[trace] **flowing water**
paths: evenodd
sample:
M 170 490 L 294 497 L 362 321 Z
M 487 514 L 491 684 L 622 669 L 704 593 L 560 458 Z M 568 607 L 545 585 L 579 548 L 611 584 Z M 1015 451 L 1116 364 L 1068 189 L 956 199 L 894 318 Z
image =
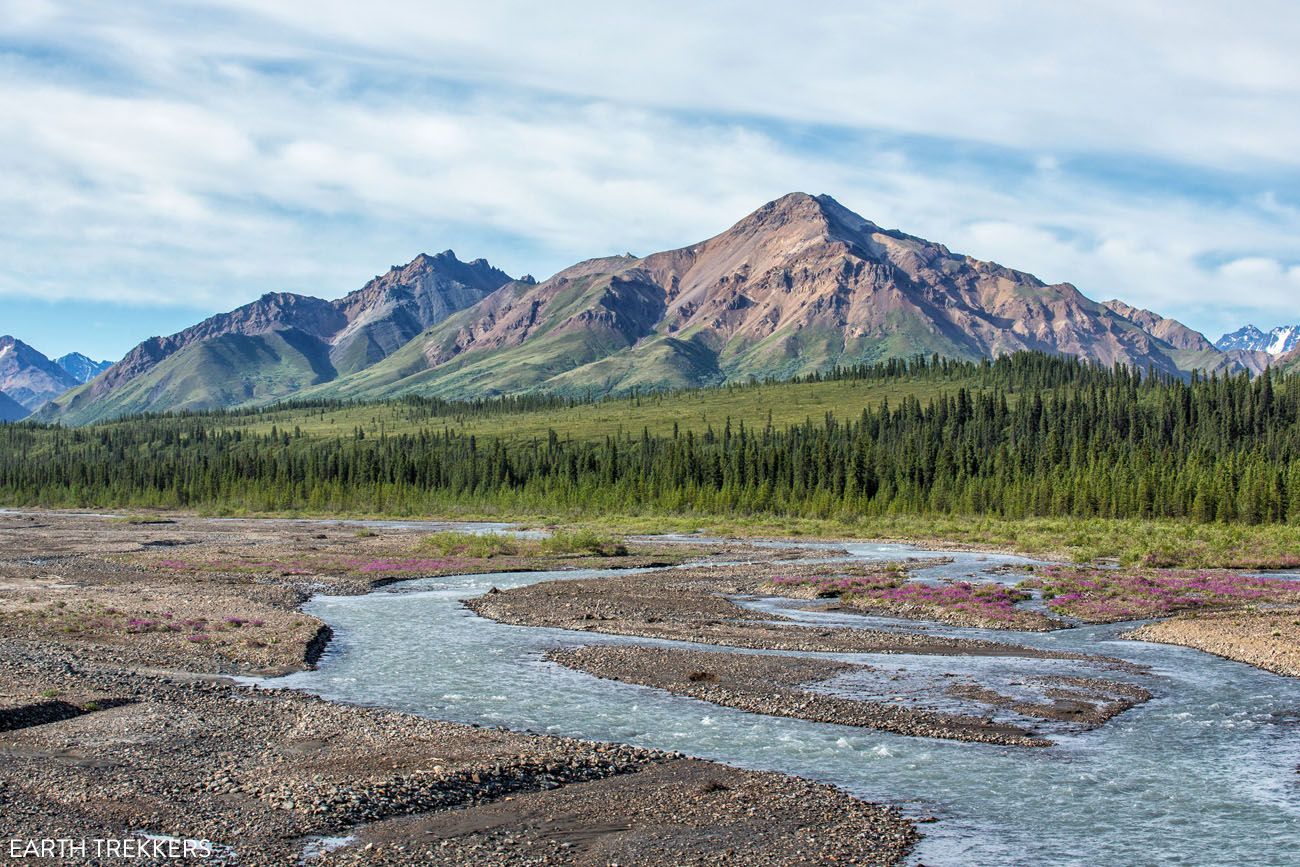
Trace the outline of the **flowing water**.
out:
M 388 707 L 447 720 L 620 742 L 677 751 L 755 769 L 775 770 L 833 783 L 871 800 L 899 804 L 909 815 L 939 819 L 919 826 L 925 835 L 912 860 L 927 865 L 1300 865 L 1300 682 L 1188 649 L 1119 640 L 1126 626 L 1089 626 L 1043 634 L 1010 633 L 921 625 L 933 634 L 1006 639 L 1037 647 L 1107 654 L 1151 666 L 1151 674 L 1135 678 L 1154 693 L 1153 699 L 1091 732 L 1050 731 L 1056 747 L 1028 749 L 914 738 L 868 730 L 750 714 L 646 688 L 605 681 L 543 661 L 543 651 L 560 645 L 652 641 L 501 624 L 477 617 L 459 604 L 494 587 L 507 588 L 539 581 L 614 573 L 563 571 L 433 578 L 411 581 L 359 597 L 316 597 L 304 609 L 331 624 L 336 636 L 317 669 L 266 682 L 310 691 L 334 700 Z M 1022 661 L 899 656 L 840 655 L 915 677 L 950 672 L 1011 684 Z M 953 552 L 951 563 L 923 570 L 919 578 L 1014 579 L 987 570 L 1026 564 L 1021 558 Z M 746 600 L 744 604 L 816 624 L 837 623 L 916 629 L 919 624 L 814 611 L 789 600 Z M 850 545 L 851 556 L 865 560 L 931 558 L 942 554 L 895 545 Z

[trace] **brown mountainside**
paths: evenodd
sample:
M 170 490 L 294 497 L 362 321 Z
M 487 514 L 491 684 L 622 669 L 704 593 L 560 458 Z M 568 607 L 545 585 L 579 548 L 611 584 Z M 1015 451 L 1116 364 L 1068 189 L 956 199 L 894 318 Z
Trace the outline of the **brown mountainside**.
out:
M 1179 373 L 1198 352 L 1196 334 L 1176 324 L 1148 331 L 1132 314 L 1092 301 L 1070 284 L 1048 285 L 1029 274 L 954 253 L 941 245 L 875 225 L 827 197 L 793 193 L 763 206 L 721 234 L 697 244 L 644 257 L 620 256 L 584 261 L 536 285 L 512 284 L 433 328 L 382 363 L 314 391 L 322 395 L 369 398 L 414 391 L 460 396 L 542 389 L 604 393 L 638 387 L 698 385 L 759 376 L 787 376 L 921 352 L 968 358 L 990 357 L 1021 350 L 1038 350 Z M 1200 336 L 1206 358 L 1197 360 L 1199 366 L 1234 366 Z

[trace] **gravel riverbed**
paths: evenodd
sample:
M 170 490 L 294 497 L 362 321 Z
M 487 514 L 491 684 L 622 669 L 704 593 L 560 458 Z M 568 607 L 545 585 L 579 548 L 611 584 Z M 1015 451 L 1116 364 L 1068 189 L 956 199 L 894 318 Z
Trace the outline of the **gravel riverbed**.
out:
M 918 836 L 898 810 L 861 801 L 832 786 L 622 745 L 436 721 L 393 711 L 336 704 L 298 692 L 242 686 L 224 675 L 297 670 L 312 663 L 329 634 L 323 623 L 296 610 L 312 591 L 359 592 L 408 574 L 303 574 L 297 569 L 175 568 L 175 549 L 186 548 L 186 565 L 239 551 L 245 561 L 281 563 L 305 553 L 365 548 L 369 558 L 390 558 L 418 540 L 418 530 L 367 532 L 337 526 L 316 531 L 294 522 L 216 522 L 176 515 L 156 525 L 55 513 L 0 516 L 5 549 L 0 554 L 0 834 L 7 840 L 143 840 L 159 836 L 212 843 L 210 863 L 295 864 L 307 853 L 319 864 L 701 864 L 898 863 Z M 662 554 L 649 552 L 574 564 L 648 565 Z M 29 863 L 95 863 L 95 858 L 25 859 Z M 501 561 L 483 561 L 480 571 L 499 571 Z M 661 556 L 684 556 L 681 545 Z

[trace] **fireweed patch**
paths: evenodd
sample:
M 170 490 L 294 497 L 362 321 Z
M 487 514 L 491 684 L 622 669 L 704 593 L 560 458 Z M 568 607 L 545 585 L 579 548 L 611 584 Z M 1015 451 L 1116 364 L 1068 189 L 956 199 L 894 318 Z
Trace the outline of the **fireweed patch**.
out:
M 1051 610 L 1089 622 L 1099 623 L 1162 617 L 1187 611 L 1228 608 L 1251 604 L 1300 604 L 1300 583 L 1279 579 L 1221 573 L 1174 570 L 1113 571 L 1067 567 L 1052 567 L 1044 570 L 1042 575 L 1022 582 L 1020 587 L 1041 589 L 1046 603 Z
M 838 598 L 848 605 L 912 618 L 966 622 L 997 627 L 1039 629 L 1046 624 L 1041 614 L 1016 609 L 1017 604 L 1030 598 L 1029 592 L 996 583 L 946 582 L 938 584 L 909 582 L 902 572 L 894 574 L 876 574 L 864 576 L 795 576 L 774 578 L 770 583 L 776 590 L 809 588 L 819 597 Z

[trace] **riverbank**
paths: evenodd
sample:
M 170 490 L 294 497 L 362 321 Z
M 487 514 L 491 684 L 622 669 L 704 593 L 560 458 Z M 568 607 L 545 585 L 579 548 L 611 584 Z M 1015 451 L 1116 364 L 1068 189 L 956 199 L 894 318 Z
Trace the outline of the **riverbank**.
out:
M 1181 616 L 1144 625 L 1126 635 L 1130 639 L 1181 645 L 1254 666 L 1283 676 L 1300 677 L 1300 607 L 1277 610 L 1266 610 L 1212 612 Z
M 988 717 L 927 712 L 881 702 L 853 700 L 811 691 L 808 687 L 857 669 L 870 670 L 867 666 L 850 665 L 822 659 L 643 647 L 592 646 L 548 652 L 548 660 L 606 679 L 662 689 L 712 703 L 754 713 L 802 719 L 814 722 L 869 728 L 906 735 L 1025 747 L 1049 747 L 1053 742 L 1017 726 L 996 723 Z
M 818 860 L 833 855 L 864 863 L 892 864 L 906 852 L 916 835 L 898 812 L 859 801 L 830 787 L 629 747 L 438 722 L 393 712 L 332 704 L 300 693 L 261 690 L 179 673 L 143 673 L 26 642 L 0 641 L 0 667 L 7 675 L 0 697 L 0 810 L 7 839 L 120 839 L 149 834 L 212 842 L 222 864 L 291 864 L 319 838 L 356 837 L 354 842 L 320 863 L 536 863 L 527 847 L 485 850 L 480 832 L 504 812 L 523 808 L 564 813 L 576 798 L 602 804 L 601 822 L 647 830 L 647 819 L 677 814 L 712 830 L 692 838 L 690 856 L 700 864 L 751 849 L 754 829 L 727 817 L 740 792 L 750 814 L 782 815 L 781 836 L 818 841 L 808 852 Z M 574 863 L 607 849 L 602 833 L 538 838 Z M 392 819 L 445 816 L 445 834 L 394 835 Z M 661 864 L 652 850 L 619 863 Z M 842 817 L 837 823 L 818 820 L 829 813 Z M 778 857 L 748 863 L 791 863 Z
M 897 864 L 917 838 L 912 825 L 895 810 L 856 799 L 834 787 L 631 747 L 428 720 L 396 712 L 336 704 L 296 692 L 242 687 L 221 676 L 299 670 L 312 664 L 328 635 L 327 626 L 298 608 L 313 593 L 356 594 L 430 571 L 427 530 L 167 517 L 164 523 L 62 514 L 0 515 L 0 829 L 7 839 L 146 840 L 145 834 L 213 844 L 214 863 L 285 864 L 340 842 L 315 863 L 401 864 L 458 863 L 530 864 L 547 857 L 562 863 L 797 863 L 802 861 Z M 454 556 L 437 568 L 462 572 L 645 566 L 689 558 L 735 556 L 736 545 L 614 545 L 607 551 Z
M 819 575 L 828 569 L 821 565 L 755 562 L 742 565 L 705 566 L 621 575 L 617 581 L 599 578 L 539 582 L 466 600 L 464 605 L 480 615 L 505 623 L 763 650 L 973 656 L 1011 656 L 1045 659 L 1083 659 L 1080 655 L 993 641 L 935 636 L 920 632 L 835 626 L 812 629 L 776 614 L 755 612 L 737 605 L 729 597 L 762 594 L 776 576 Z M 892 564 L 871 567 L 835 566 L 836 571 L 863 574 L 892 569 Z
M 628 537 L 664 534 L 694 535 L 749 540 L 772 538 L 813 542 L 889 542 L 933 550 L 1008 554 L 1066 563 L 1105 563 L 1162 568 L 1260 570 L 1300 569 L 1300 524 L 1197 523 L 1185 520 L 1040 517 L 1010 518 L 987 515 L 890 515 L 823 518 L 763 514 L 743 515 L 656 513 L 633 514 L 583 511 L 550 512 L 492 509 L 466 504 L 434 515 L 405 512 L 368 512 L 288 510 L 206 509 L 197 513 L 160 510 L 119 512 L 147 519 L 186 516 L 263 522 L 277 520 L 374 522 L 378 518 L 392 521 L 509 522 L 521 528 L 579 530 Z M 43 515 L 77 515 L 86 513 L 69 509 L 31 509 L 16 512 Z

